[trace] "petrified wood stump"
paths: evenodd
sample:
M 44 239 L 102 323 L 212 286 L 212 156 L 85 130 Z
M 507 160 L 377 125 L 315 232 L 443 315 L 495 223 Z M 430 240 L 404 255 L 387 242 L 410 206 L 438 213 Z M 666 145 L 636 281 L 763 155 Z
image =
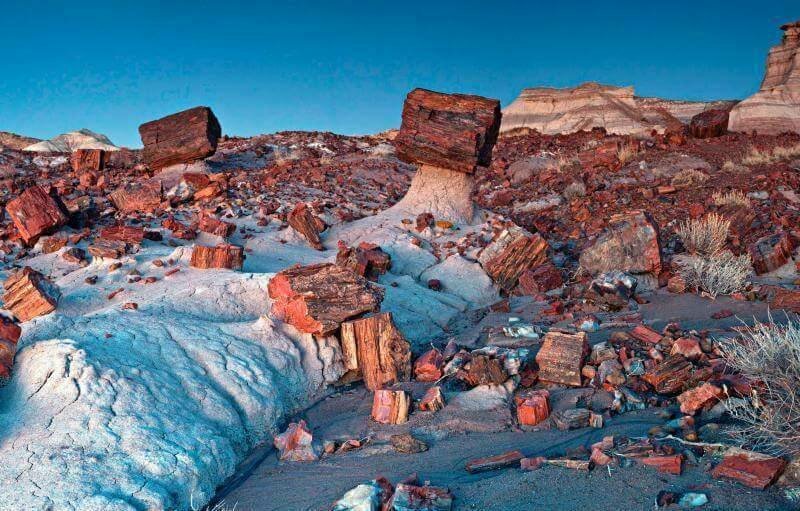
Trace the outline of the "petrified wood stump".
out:
M 483 249 L 478 258 L 480 263 L 488 275 L 503 289 L 508 292 L 516 286 L 520 276 L 527 270 L 548 262 L 547 249 L 547 243 L 539 233 L 531 234 L 526 230 L 516 226 L 512 226 L 501 233 L 496 240 Z
M 57 287 L 41 274 L 28 266 L 11 274 L 5 281 L 3 285 L 5 291 L 3 297 L 4 307 L 12 312 L 16 318 L 23 322 L 51 312 L 56 309 L 60 293 Z
M 98 149 L 76 149 L 71 155 L 71 164 L 74 172 L 99 171 L 105 167 L 106 154 L 104 150 Z
M 290 226 L 307 240 L 312 247 L 317 250 L 324 250 L 320 238 L 320 233 L 325 227 L 323 222 L 313 214 L 310 208 L 304 203 L 298 203 L 295 207 L 287 216 L 287 220 Z
M 242 268 L 244 257 L 243 247 L 237 245 L 221 243 L 213 247 L 198 245 L 194 246 L 190 262 L 190 266 L 202 269 L 221 268 L 239 270 Z
M 371 415 L 375 422 L 386 424 L 402 424 L 407 422 L 411 399 L 407 392 L 400 390 L 375 390 Z
M 411 360 L 410 345 L 392 323 L 392 314 L 387 312 L 341 324 L 341 342 L 343 358 L 346 370 L 359 372 L 369 390 L 376 390 L 400 381 L 409 380 L 411 373 Z
M 152 169 L 160 169 L 167 166 L 179 163 L 190 163 L 213 155 L 216 150 L 218 140 L 221 135 L 221 128 L 217 119 L 209 107 L 200 106 L 142 124 L 138 129 L 144 146 L 142 154 L 144 160 Z
M 343 321 L 357 317 L 365 313 L 378 311 L 383 297 L 383 291 L 377 286 L 347 269 L 328 263 L 289 268 L 278 273 L 270 281 L 268 287 L 269 296 L 273 299 L 272 311 L 274 315 L 304 332 L 320 335 L 328 335 L 336 332 Z
M 24 191 L 17 197 L 7 203 L 6 210 L 25 243 L 31 245 L 35 243 L 41 235 L 51 233 L 59 227 L 67 223 L 68 218 L 58 201 L 52 197 L 40 186 L 32 186 Z
M 536 361 L 539 366 L 539 378 L 544 381 L 578 387 L 581 386 L 581 371 L 584 359 L 588 352 L 588 338 L 585 332 L 572 334 L 550 331 L 544 337 L 542 346 L 536 357 Z

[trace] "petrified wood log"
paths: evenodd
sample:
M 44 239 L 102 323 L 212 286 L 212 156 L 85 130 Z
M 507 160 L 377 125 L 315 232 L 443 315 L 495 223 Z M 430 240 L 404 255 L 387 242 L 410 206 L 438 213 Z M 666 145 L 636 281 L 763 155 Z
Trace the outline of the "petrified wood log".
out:
M 795 247 L 792 239 L 787 232 L 779 232 L 759 239 L 749 247 L 749 253 L 751 257 L 753 267 L 757 275 L 759 275 L 770 272 L 786 264 L 791 257 Z
M 5 308 L 11 311 L 19 320 L 23 322 L 51 312 L 56 309 L 60 293 L 56 285 L 52 283 L 41 274 L 28 266 L 11 274 L 5 281 L 3 285 L 5 290 L 3 298 Z
M 721 400 L 724 396 L 723 390 L 719 387 L 707 382 L 699 386 L 688 390 L 679 395 L 677 399 L 680 404 L 680 409 L 682 413 L 689 415 L 694 415 L 703 408 L 711 406 Z
M 375 390 L 371 415 L 375 422 L 386 424 L 402 424 L 407 422 L 411 399 L 407 392 L 400 390 L 382 390 Z
M 639 460 L 641 463 L 654 468 L 659 472 L 675 475 L 680 475 L 682 471 L 683 454 L 675 454 L 673 455 L 664 455 L 644 457 Z
M 16 351 L 17 343 L 21 334 L 21 329 L 15 320 L 4 315 L 0 315 L 0 381 L 5 380 L 10 377 L 11 372 Z
M 578 387 L 581 386 L 581 372 L 583 361 L 589 350 L 587 333 L 583 332 L 572 334 L 550 331 L 544 337 L 542 346 L 536 356 L 536 360 L 539 367 L 539 378 L 544 381 Z
M 653 386 L 658 393 L 663 394 L 673 394 L 682 391 L 687 383 L 691 380 L 693 365 L 681 355 L 676 355 L 669 357 L 652 369 L 647 371 L 643 376 L 643 379 Z
M 710 109 L 695 115 L 690 119 L 689 130 L 692 136 L 696 138 L 708 138 L 717 137 L 723 135 L 727 132 L 730 111 L 723 109 Z
M 312 213 L 311 209 L 304 203 L 298 203 L 295 207 L 287 216 L 287 221 L 291 227 L 305 238 L 314 249 L 319 250 L 324 250 L 319 236 L 324 227 L 324 223 Z
M 162 194 L 162 185 L 160 181 L 150 181 L 143 183 L 120 187 L 108 196 L 118 210 L 123 213 L 152 212 L 162 206 L 163 197 Z
M 534 426 L 548 418 L 550 413 L 549 398 L 549 392 L 546 390 L 538 390 L 515 396 L 515 401 L 519 425 Z
M 76 149 L 71 155 L 71 164 L 74 172 L 99 171 L 105 167 L 105 151 L 100 149 Z
M 391 264 L 391 257 L 378 246 L 374 244 L 366 242 L 362 242 L 356 247 L 347 247 L 340 239 L 336 261 L 336 265 L 352 270 L 357 274 L 373 281 L 377 281 L 378 277 L 387 272 Z
M 141 244 L 144 238 L 144 227 L 117 225 L 107 227 L 100 231 L 100 237 L 104 239 L 120 241 L 133 245 Z
M 98 238 L 87 248 L 90 254 L 95 257 L 118 259 L 128 252 L 128 245 L 126 242 L 119 240 Z
M 203 269 L 218 268 L 222 268 L 238 270 L 242 268 L 244 257 L 243 247 L 236 245 L 223 243 L 212 247 L 197 245 L 194 246 L 190 262 L 190 266 Z
M 304 332 L 320 335 L 328 335 L 334 333 L 344 321 L 354 318 L 368 312 L 378 312 L 383 296 L 383 290 L 347 269 L 328 263 L 289 268 L 278 273 L 270 281 L 268 287 L 269 296 L 274 300 L 272 307 L 273 314 Z
M 455 94 L 444 94 L 422 89 L 416 89 L 408 94 L 404 104 L 401 127 L 395 141 L 398 157 L 404 161 L 449 169 L 471 174 L 475 172 L 477 166 L 488 166 L 491 161 L 492 150 L 499 132 L 501 116 L 499 101 L 478 96 Z
M 341 345 L 346 370 L 356 370 L 360 373 L 368 389 L 376 390 L 400 381 L 409 380 L 411 373 L 411 360 L 410 345 L 392 323 L 392 314 L 387 312 L 356 320 L 341 323 Z M 355 367 L 352 366 L 355 358 Z
M 209 107 L 200 106 L 142 124 L 138 129 L 144 146 L 142 153 L 144 161 L 153 169 L 158 169 L 178 163 L 190 163 L 213 155 L 216 150 L 218 140 L 221 135 L 221 128 L 217 119 Z
M 68 218 L 59 202 L 51 196 L 40 186 L 32 186 L 24 191 L 17 197 L 6 204 L 6 211 L 12 220 L 25 243 L 31 245 L 35 243 L 41 235 L 51 233 L 59 227 L 67 223 Z
M 580 267 L 593 275 L 614 270 L 618 270 L 638 274 L 648 274 L 656 275 L 660 272 L 661 266 L 660 247 L 658 239 L 658 230 L 655 223 L 648 213 L 636 210 L 611 216 L 607 230 L 597 238 L 593 245 L 585 249 L 580 256 Z
M 234 234 L 236 230 L 236 226 L 235 224 L 218 219 L 206 212 L 202 212 L 199 217 L 198 226 L 198 230 L 207 233 L 227 238 Z
M 711 472 L 712 477 L 732 479 L 749 487 L 763 490 L 777 480 L 783 472 L 787 465 L 786 461 L 780 458 L 752 452 L 737 450 L 731 450 L 730 454 L 726 454 L 723 459 Z
M 516 286 L 520 276 L 527 270 L 543 264 L 547 262 L 547 243 L 539 233 L 531 234 L 526 230 L 516 226 L 512 226 L 501 233 L 496 240 L 483 249 L 478 258 L 480 263 L 488 275 L 504 290 L 510 291 Z
M 440 410 L 445 407 L 445 402 L 441 387 L 437 386 L 433 386 L 428 389 L 419 403 L 419 409 L 422 411 L 429 411 L 434 412 Z
M 524 458 L 523 454 L 519 451 L 511 451 L 503 454 L 483 458 L 473 459 L 466 464 L 466 470 L 470 473 L 476 473 L 500 469 L 503 468 L 518 466 L 520 465 L 520 460 Z

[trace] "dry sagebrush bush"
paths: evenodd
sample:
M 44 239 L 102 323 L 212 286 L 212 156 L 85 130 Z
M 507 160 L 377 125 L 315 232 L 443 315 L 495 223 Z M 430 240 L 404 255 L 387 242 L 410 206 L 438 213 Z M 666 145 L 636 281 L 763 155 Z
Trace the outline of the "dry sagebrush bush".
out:
M 562 193 L 565 199 L 570 200 L 577 197 L 584 197 L 586 194 L 586 188 L 583 182 L 578 181 L 574 181 L 567 186 Z
M 635 144 L 623 144 L 618 147 L 616 152 L 616 156 L 622 165 L 624 165 L 632 160 L 639 155 L 638 148 Z
M 751 260 L 749 255 L 736 256 L 728 250 L 708 256 L 683 255 L 675 258 L 679 274 L 689 288 L 697 289 L 706 293 L 712 298 L 733 293 L 744 289 L 751 270 Z
M 757 148 L 751 148 L 749 153 L 741 160 L 744 165 L 757 165 L 768 164 L 800 156 L 800 144 L 796 144 L 791 146 L 779 146 L 772 149 L 772 151 L 764 150 L 760 150 Z
M 704 256 L 708 256 L 713 255 L 721 251 L 725 246 L 730 225 L 730 221 L 715 213 L 711 213 L 701 219 L 693 219 L 683 222 L 678 228 L 677 233 L 688 253 Z
M 758 390 L 744 400 L 729 399 L 726 404 L 731 413 L 743 425 L 734 429 L 734 435 L 743 443 L 774 454 L 800 455 L 800 325 L 794 317 L 784 325 L 774 324 L 771 315 L 768 323 L 756 322 L 753 327 L 745 329 L 742 339 L 723 341 L 721 347 L 728 365 L 755 383 Z
M 750 200 L 739 190 L 732 190 L 726 193 L 720 192 L 715 192 L 712 196 L 713 203 L 717 206 L 724 206 L 728 205 L 750 207 Z
M 692 169 L 685 169 L 675 174 L 671 181 L 671 185 L 677 188 L 687 188 L 701 185 L 710 178 L 708 175 L 698 170 Z

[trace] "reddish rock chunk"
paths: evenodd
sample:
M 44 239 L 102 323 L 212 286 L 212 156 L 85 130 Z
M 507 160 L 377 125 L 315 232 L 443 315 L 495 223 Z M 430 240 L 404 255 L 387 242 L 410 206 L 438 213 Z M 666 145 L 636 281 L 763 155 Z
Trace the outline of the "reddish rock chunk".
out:
M 325 227 L 323 222 L 313 214 L 310 208 L 304 203 L 298 203 L 295 207 L 287 216 L 287 220 L 290 226 L 307 240 L 312 247 L 317 250 L 324 250 L 320 238 L 320 233 Z
M 488 471 L 511 467 L 520 466 L 520 462 L 524 457 L 520 451 L 511 451 L 499 455 L 482 458 L 474 459 L 468 462 L 465 467 L 468 472 L 473 474 Z
M 681 412 L 687 415 L 694 415 L 699 411 L 708 406 L 714 404 L 724 397 L 724 392 L 718 387 L 710 383 L 705 383 L 693 389 L 688 390 L 679 395 L 677 399 L 680 404 L 680 408 Z
M 549 399 L 549 392 L 546 390 L 538 390 L 515 396 L 515 401 L 519 425 L 534 426 L 540 423 L 549 417 L 550 412 Z
M 679 338 L 673 344 L 670 353 L 672 355 L 681 355 L 688 359 L 697 359 L 701 357 L 703 353 L 698 340 L 690 338 Z
M 58 236 L 49 236 L 41 239 L 41 245 L 42 253 L 46 254 L 55 252 L 66 246 L 68 240 L 66 237 Z
M 111 239 L 105 239 L 101 238 L 96 240 L 87 248 L 90 254 L 95 257 L 118 259 L 128 252 L 128 244 L 123 241 Z
M 100 237 L 104 239 L 120 241 L 133 245 L 141 244 L 144 238 L 144 227 L 118 225 L 104 228 L 100 232 Z
M 661 269 L 660 249 L 656 225 L 649 215 L 641 211 L 632 211 L 625 214 L 613 215 L 609 221 L 608 230 L 599 237 L 592 246 L 584 250 L 580 257 L 581 268 L 592 274 L 597 274 L 614 270 L 619 270 L 637 274 L 647 274 L 658 275 Z
M 399 482 L 386 509 L 393 510 L 410 510 L 442 511 L 451 509 L 453 500 L 451 493 L 447 489 L 425 485 L 426 486 L 418 486 Z
M 341 267 L 350 269 L 359 275 L 373 281 L 377 281 L 379 276 L 386 273 L 390 267 L 391 263 L 391 257 L 378 246 L 372 243 L 362 242 L 355 248 L 347 247 L 344 243 L 340 241 L 336 258 L 336 264 Z
M 480 385 L 500 385 L 508 379 L 508 375 L 499 359 L 483 355 L 474 355 L 464 369 L 457 373 L 457 377 L 473 387 Z
M 748 487 L 762 490 L 774 483 L 781 476 L 788 462 L 780 458 L 747 451 L 733 450 L 731 454 L 726 454 L 723 459 L 711 472 L 712 477 L 732 479 Z
M 548 244 L 539 233 L 533 234 L 515 225 L 504 231 L 480 253 L 478 260 L 485 271 L 503 290 L 510 291 L 516 286 L 519 278 L 526 270 L 540 266 L 548 261 L 547 250 Z
M 381 389 L 374 392 L 373 404 L 371 415 L 372 419 L 376 422 L 384 424 L 402 424 L 407 422 L 411 399 L 407 392 L 400 390 L 389 390 Z
M 123 213 L 147 213 L 155 211 L 163 206 L 162 185 L 160 181 L 148 181 L 148 182 L 120 187 L 109 195 L 110 200 L 119 211 Z
M 295 267 L 284 270 L 275 275 L 268 284 L 269 295 L 274 301 L 272 307 L 273 314 L 294 326 L 301 331 L 321 335 L 326 335 L 336 332 L 342 322 L 369 312 L 378 312 L 383 296 L 383 290 L 349 270 L 329 263 Z
M 75 172 L 87 172 L 104 170 L 106 158 L 105 151 L 100 149 L 76 149 L 71 155 L 71 163 L 72 167 Z
M 455 94 L 444 94 L 422 89 L 416 89 L 408 94 L 404 104 L 401 127 L 394 141 L 399 159 L 407 162 L 433 166 L 473 174 L 478 166 L 489 166 L 493 147 L 499 134 L 501 113 L 499 101 L 478 96 Z
M 236 230 L 236 225 L 232 223 L 220 220 L 205 212 L 202 212 L 199 217 L 198 230 L 207 233 L 227 238 L 234 234 Z
M 17 345 L 21 333 L 21 329 L 15 320 L 4 315 L 0 314 L 0 381 L 8 379 L 10 377 Z
M 142 124 L 138 129 L 143 143 L 142 155 L 144 160 L 151 168 L 156 169 L 179 163 L 190 163 L 213 155 L 216 150 L 218 140 L 221 135 L 221 128 L 217 119 L 209 107 L 200 106 Z
M 550 331 L 544 337 L 542 346 L 536 357 L 536 361 L 539 367 L 539 379 L 543 381 L 577 387 L 581 386 L 581 371 L 584 359 L 589 351 L 587 334 L 583 332 L 572 334 Z
M 710 109 L 695 115 L 691 119 L 689 126 L 689 131 L 693 137 L 703 139 L 717 137 L 725 134 L 727 130 L 730 110 L 720 109 Z
M 781 232 L 775 234 L 763 237 L 758 240 L 749 247 L 749 252 L 755 272 L 759 275 L 770 272 L 786 264 L 790 259 L 794 250 L 794 244 L 790 236 L 785 232 Z
M 444 364 L 444 359 L 441 352 L 437 349 L 433 348 L 420 356 L 414 363 L 414 373 L 416 381 L 432 382 L 441 378 L 443 373 L 442 368 Z
M 531 296 L 546 292 L 559 287 L 563 285 L 563 279 L 560 271 L 551 263 L 546 263 L 535 268 L 526 270 L 520 275 L 517 288 L 521 294 Z
M 440 386 L 433 386 L 428 389 L 419 403 L 419 409 L 422 411 L 429 411 L 434 412 L 442 409 L 445 405 L 444 397 Z
M 68 218 L 58 201 L 52 197 L 40 186 L 32 186 L 6 204 L 6 211 L 16 227 L 22 239 L 29 245 L 33 245 L 41 235 L 51 233 L 61 226 L 67 223 Z
M 640 341 L 644 343 L 652 344 L 656 344 L 661 341 L 662 335 L 655 331 L 650 328 L 643 325 L 637 325 L 634 329 L 629 332 L 629 335 L 635 339 Z
M 411 374 L 411 358 L 410 345 L 394 325 L 391 313 L 385 312 L 341 324 L 341 341 L 342 355 L 346 371 L 354 371 L 362 377 L 368 390 L 376 390 L 400 381 L 407 381 Z
M 285 432 L 274 437 L 274 444 L 280 453 L 280 460 L 285 461 L 316 461 L 318 457 L 312 446 L 313 437 L 304 420 L 294 423 L 290 423 Z
M 12 312 L 16 318 L 23 322 L 51 312 L 56 309 L 60 293 L 56 285 L 52 283 L 41 274 L 28 266 L 11 274 L 5 281 L 3 285 L 5 291 L 3 297 L 4 307 Z
M 672 394 L 680 392 L 691 378 L 692 374 L 692 364 L 682 356 L 677 355 L 675 356 L 670 356 L 654 368 L 649 370 L 643 375 L 643 379 L 652 385 L 659 394 Z
M 193 249 L 190 262 L 190 266 L 202 269 L 221 268 L 237 270 L 241 270 L 244 259 L 244 254 L 243 247 L 237 245 L 221 243 L 213 247 L 199 245 L 195 245 Z
M 770 303 L 770 307 L 774 309 L 781 309 L 796 313 L 800 313 L 800 291 L 792 290 L 781 288 L 777 288 L 775 293 Z
M 674 455 L 651 456 L 642 458 L 639 460 L 644 464 L 656 468 L 658 472 L 676 475 L 680 475 L 682 471 L 683 454 L 676 454 Z
M 190 227 L 178 221 L 171 216 L 162 221 L 162 225 L 163 227 L 172 231 L 172 236 L 179 239 L 190 240 L 195 239 L 197 235 L 196 231 Z

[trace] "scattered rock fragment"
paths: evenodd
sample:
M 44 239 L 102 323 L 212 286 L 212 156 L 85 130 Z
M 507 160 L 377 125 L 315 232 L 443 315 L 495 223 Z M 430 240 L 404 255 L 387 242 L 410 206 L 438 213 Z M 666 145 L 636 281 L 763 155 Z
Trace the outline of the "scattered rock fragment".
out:
M 435 412 L 444 408 L 445 404 L 444 397 L 440 386 L 433 386 L 428 389 L 419 403 L 419 409 L 422 411 L 428 411 Z
M 298 203 L 288 215 L 287 220 L 291 227 L 305 238 L 314 249 L 319 250 L 324 250 L 320 239 L 320 233 L 324 230 L 325 226 L 321 220 L 313 214 L 310 208 L 304 203 Z
M 725 395 L 722 389 L 710 383 L 706 382 L 699 386 L 688 390 L 679 395 L 677 399 L 680 404 L 680 408 L 682 413 L 690 415 L 694 415 L 699 411 L 719 401 Z
M 407 392 L 400 390 L 391 390 L 381 389 L 374 392 L 373 404 L 371 415 L 372 419 L 376 422 L 384 424 L 402 424 L 407 422 L 410 408 L 410 397 Z
M 474 459 L 467 462 L 465 469 L 471 474 L 519 466 L 521 461 L 524 457 L 520 451 L 511 451 L 506 453 L 489 457 Z
M 304 420 L 301 420 L 296 423 L 291 423 L 284 432 L 274 437 L 274 445 L 279 451 L 279 458 L 283 461 L 314 461 L 319 458 L 312 445 L 313 438 Z
M 72 169 L 76 172 L 84 172 L 99 171 L 104 169 L 106 161 L 106 152 L 101 149 L 77 149 L 71 153 L 71 161 Z
M 400 511 L 451 511 L 453 498 L 447 489 L 429 486 L 420 486 L 402 483 L 398 483 L 394 493 L 389 503 L 389 509 Z
M 21 329 L 17 322 L 13 318 L 9 317 L 4 314 L 0 314 L 0 382 L 7 380 L 11 374 L 18 341 L 21 334 Z
M 693 116 L 689 125 L 689 131 L 693 137 L 702 139 L 716 137 L 724 135 L 727 131 L 729 118 L 729 110 L 723 109 L 710 109 Z
M 500 234 L 498 238 L 484 249 L 479 256 L 479 261 L 486 272 L 503 290 L 510 291 L 516 286 L 520 277 L 525 271 L 544 264 L 548 261 L 547 254 L 547 243 L 538 233 L 532 234 L 517 226 L 512 226 Z
M 193 249 L 190 261 L 190 266 L 202 269 L 221 268 L 237 270 L 241 270 L 244 260 L 244 251 L 243 247 L 236 245 L 224 243 L 211 247 L 200 245 L 195 245 Z
M 6 211 L 16 227 L 21 237 L 26 244 L 33 245 L 41 235 L 51 233 L 68 222 L 68 218 L 62 206 L 41 187 L 36 185 L 27 189 L 17 197 L 6 204 Z
M 548 418 L 550 413 L 549 398 L 549 392 L 546 390 L 537 390 L 515 396 L 515 400 L 517 412 L 517 418 L 520 425 L 531 426 L 535 426 Z
M 336 264 L 344 268 L 348 268 L 357 274 L 372 281 L 377 281 L 379 276 L 386 273 L 389 269 L 391 265 L 391 257 L 378 246 L 374 244 L 366 242 L 362 242 L 356 247 L 349 247 L 340 241 L 336 258 Z
M 427 451 L 428 447 L 426 443 L 414 437 L 409 433 L 402 434 L 394 435 L 390 436 L 390 441 L 395 451 L 406 454 L 414 454 Z
M 753 267 L 757 275 L 759 275 L 773 271 L 779 268 L 788 262 L 791 258 L 795 247 L 794 243 L 788 233 L 784 232 L 774 234 L 762 237 L 750 246 L 748 251 L 751 257 Z
M 720 463 L 711 471 L 711 475 L 716 478 L 732 479 L 746 486 L 757 489 L 762 490 L 774 483 L 780 477 L 788 463 L 783 459 L 749 451 L 744 451 L 740 449 L 730 449 L 725 455 Z
M 583 361 L 589 351 L 587 334 L 583 332 L 572 334 L 550 331 L 544 337 L 542 346 L 536 357 L 536 361 L 539 366 L 539 378 L 544 381 L 578 387 L 581 386 L 581 369 L 583 365 Z
M 3 297 L 4 307 L 12 312 L 16 318 L 23 322 L 28 321 L 39 316 L 50 313 L 56 309 L 60 295 L 58 287 L 38 272 L 28 266 L 11 274 L 4 282 L 4 293 Z
M 580 258 L 580 267 L 593 275 L 613 270 L 619 270 L 629 272 L 633 274 L 648 274 L 657 276 L 661 269 L 661 259 L 657 228 L 653 220 L 645 213 L 641 211 L 632 211 L 625 214 L 614 215 L 610 218 L 607 231 L 598 238 L 593 245 L 582 252 Z

